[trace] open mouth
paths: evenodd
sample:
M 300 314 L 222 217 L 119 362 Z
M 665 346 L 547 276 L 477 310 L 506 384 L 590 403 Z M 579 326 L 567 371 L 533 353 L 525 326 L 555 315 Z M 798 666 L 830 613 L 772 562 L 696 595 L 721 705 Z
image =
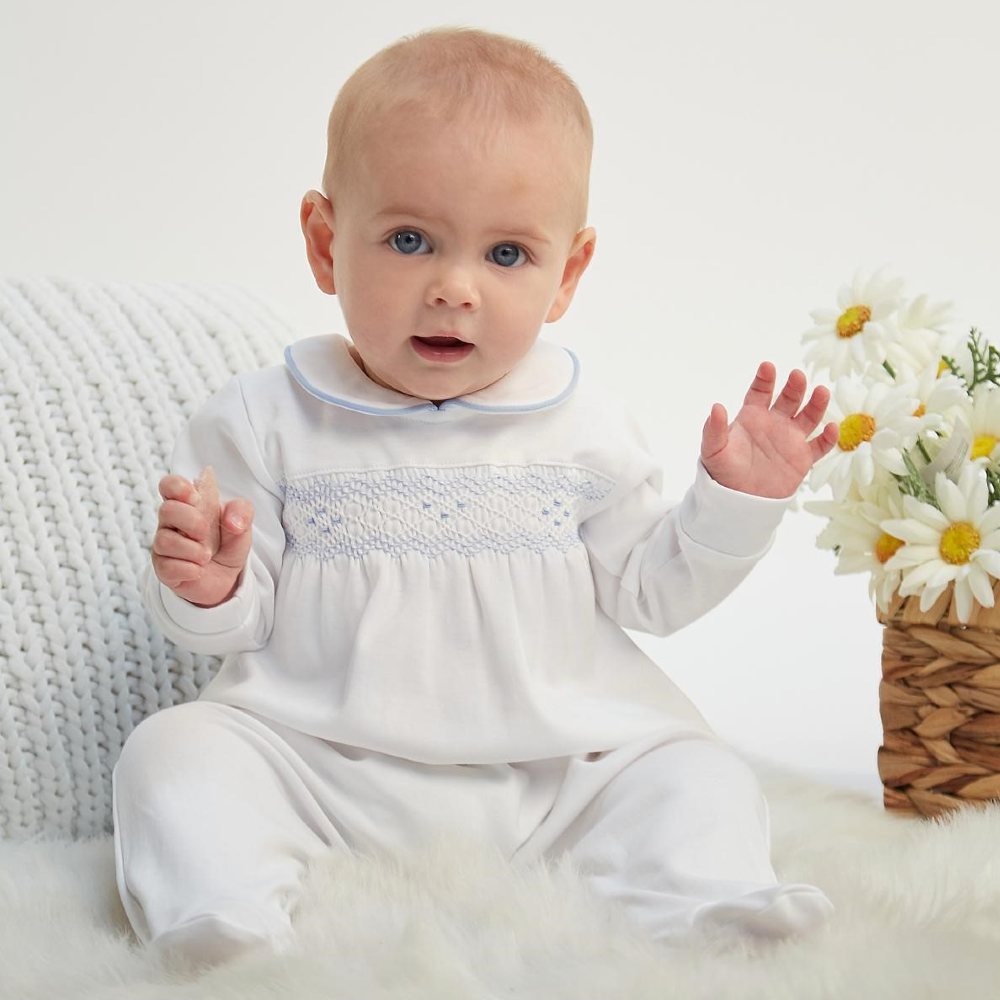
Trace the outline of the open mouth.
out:
M 411 342 L 417 354 L 428 360 L 437 361 L 457 361 L 462 359 L 472 352 L 474 345 L 458 338 L 445 336 L 419 337 L 411 337 Z

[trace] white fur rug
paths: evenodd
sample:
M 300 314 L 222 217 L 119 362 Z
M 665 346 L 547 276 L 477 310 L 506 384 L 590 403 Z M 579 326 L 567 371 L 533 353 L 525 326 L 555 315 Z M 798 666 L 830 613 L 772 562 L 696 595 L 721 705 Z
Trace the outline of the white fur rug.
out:
M 518 873 L 497 855 L 471 844 L 448 844 L 407 860 L 331 856 L 313 870 L 297 918 L 300 955 L 248 958 L 197 976 L 172 973 L 137 950 L 117 900 L 110 837 L 83 843 L 0 844 L 0 997 L 6 1000 L 261 1000 L 280 997 L 301 1000 L 499 1000 L 588 1000 L 674 998 L 801 1000 L 831 998 L 884 1000 L 1000 996 L 1000 806 L 965 812 L 941 822 L 884 815 L 880 805 L 863 795 L 827 788 L 796 778 L 763 775 L 772 813 L 775 864 L 781 878 L 821 885 L 838 909 L 831 924 L 808 939 L 719 950 L 707 947 L 668 952 L 634 933 L 621 912 L 591 895 L 568 865 L 557 863 Z

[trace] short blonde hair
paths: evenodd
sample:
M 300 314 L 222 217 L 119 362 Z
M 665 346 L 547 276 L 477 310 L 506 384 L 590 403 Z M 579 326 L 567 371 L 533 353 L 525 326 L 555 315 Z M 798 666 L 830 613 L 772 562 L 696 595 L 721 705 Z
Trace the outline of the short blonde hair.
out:
M 576 84 L 564 70 L 532 44 L 518 39 L 471 28 L 443 27 L 404 37 L 376 53 L 360 66 L 342 86 L 329 116 L 327 132 L 327 153 L 323 176 L 323 191 L 332 201 L 334 189 L 342 177 L 349 175 L 349 165 L 367 132 L 389 113 L 402 108 L 430 112 L 443 121 L 471 119 L 480 127 L 498 126 L 506 121 L 533 122 L 548 117 L 564 128 L 580 173 L 583 225 L 586 215 L 587 193 L 593 139 L 590 115 Z

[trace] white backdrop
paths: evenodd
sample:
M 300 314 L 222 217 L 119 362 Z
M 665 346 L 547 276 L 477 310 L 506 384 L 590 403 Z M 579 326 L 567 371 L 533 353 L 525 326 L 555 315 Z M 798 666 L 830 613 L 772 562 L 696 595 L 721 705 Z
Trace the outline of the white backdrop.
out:
M 0 273 L 74 274 L 116 279 L 229 280 L 254 288 L 308 335 L 343 329 L 336 301 L 317 291 L 306 263 L 297 215 L 301 194 L 321 181 L 326 116 L 340 83 L 367 55 L 404 34 L 439 24 L 466 24 L 522 36 L 538 44 L 574 75 L 591 109 L 597 131 L 590 217 L 599 234 L 597 254 L 567 317 L 544 335 L 568 346 L 630 401 L 667 469 L 667 489 L 678 496 L 691 480 L 703 418 L 716 398 L 735 409 L 759 359 L 774 360 L 782 374 L 799 363 L 808 310 L 826 305 L 855 269 L 890 264 L 914 292 L 955 301 L 960 317 L 1000 341 L 997 238 L 1000 230 L 1000 68 L 995 53 L 1000 8 L 990 0 L 894 0 L 671 2 L 558 3 L 433 0 L 350 4 L 313 0 L 91 0 L 87 3 L 0 0 Z M 745 751 L 877 793 L 879 631 L 862 577 L 834 578 L 831 557 L 813 548 L 819 520 L 799 512 L 787 518 L 772 553 L 722 607 L 674 637 L 637 639 L 695 700 L 720 732 Z

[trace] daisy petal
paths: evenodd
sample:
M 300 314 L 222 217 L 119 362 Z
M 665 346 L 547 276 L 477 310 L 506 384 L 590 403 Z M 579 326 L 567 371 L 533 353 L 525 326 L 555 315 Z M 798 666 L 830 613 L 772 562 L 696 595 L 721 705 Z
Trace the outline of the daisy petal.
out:
M 912 518 L 937 529 L 938 533 L 944 532 L 951 523 L 940 510 L 928 504 L 923 503 L 910 496 L 903 496 L 904 512 L 907 518 Z
M 922 592 L 920 602 L 920 610 L 924 612 L 928 611 L 933 605 L 944 591 L 945 586 L 934 588 L 927 588 Z
M 936 546 L 938 545 L 941 533 L 933 528 L 910 519 L 888 519 L 881 522 L 879 526 L 884 532 L 905 542 Z
M 964 579 L 956 581 L 954 590 L 955 600 L 955 605 L 958 617 L 961 622 L 967 622 L 970 616 L 972 603 L 973 599 L 968 580 Z M 928 610 L 923 605 L 921 601 L 921 610 Z
M 1000 579 L 1000 552 L 983 548 L 978 551 L 974 557 L 979 565 L 983 567 L 987 573 L 996 578 Z
M 930 587 L 943 587 L 956 578 L 957 575 L 955 567 L 943 562 L 939 562 L 927 578 L 927 585 Z
M 960 522 L 968 520 L 968 505 L 966 499 L 955 484 L 940 475 L 937 482 L 937 498 L 941 506 L 942 513 L 952 523 Z
M 992 585 L 985 571 L 974 563 L 967 579 L 972 593 L 977 601 L 985 607 L 993 607 L 995 602 Z
M 839 314 L 835 309 L 827 308 L 820 308 L 815 310 L 810 310 L 809 315 L 818 326 L 835 324 L 838 318 Z
M 1000 528 L 1000 503 L 987 510 L 980 522 L 979 530 L 984 535 L 988 535 Z
M 874 561 L 870 555 L 855 553 L 843 553 L 840 557 L 837 565 L 834 571 L 836 575 L 848 575 L 854 573 L 872 571 Z
M 906 589 L 905 593 L 915 593 L 926 585 L 929 579 L 935 572 L 939 565 L 934 562 L 928 562 L 914 568 L 904 576 L 902 582 Z M 939 585 L 942 589 L 951 579 Z

